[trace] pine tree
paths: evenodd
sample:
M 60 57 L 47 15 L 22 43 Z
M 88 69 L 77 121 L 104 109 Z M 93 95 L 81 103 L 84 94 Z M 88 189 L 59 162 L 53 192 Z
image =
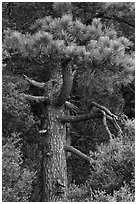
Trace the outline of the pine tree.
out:
M 66 201 L 67 195 L 67 176 L 66 153 L 68 151 L 78 155 L 89 162 L 91 167 L 95 161 L 90 157 L 84 154 L 67 143 L 66 124 L 74 122 L 78 122 L 96 118 L 103 119 L 103 125 L 111 141 L 113 136 L 107 125 L 106 119 L 111 122 L 116 130 L 117 134 L 121 135 L 121 129 L 117 122 L 119 118 L 106 107 L 95 102 L 90 99 L 90 112 L 82 115 L 76 114 L 71 115 L 70 112 L 77 113 L 77 108 L 74 104 L 70 103 L 70 96 L 74 79 L 77 75 L 77 73 L 87 73 L 86 70 L 90 71 L 89 79 L 90 83 L 94 80 L 94 76 L 100 80 L 100 76 L 106 78 L 106 88 L 111 94 L 122 84 L 127 84 L 133 79 L 134 71 L 134 56 L 127 54 L 126 50 L 132 43 L 126 38 L 117 36 L 116 32 L 107 28 L 104 28 L 99 19 L 94 19 L 91 25 L 87 26 L 78 20 L 73 20 L 71 14 L 68 15 L 64 15 L 60 18 L 45 17 L 45 18 L 37 20 L 35 24 L 31 26 L 31 33 L 22 34 L 21 32 L 9 30 L 6 30 L 4 38 L 3 47 L 10 55 L 10 59 L 14 62 L 18 61 L 18 65 L 21 65 L 21 63 L 24 59 L 30 63 L 32 71 L 34 63 L 37 67 L 37 76 L 35 76 L 36 81 L 27 76 L 26 77 L 27 70 L 23 67 L 24 77 L 33 88 L 38 88 L 34 95 L 25 94 L 22 96 L 32 104 L 37 103 L 42 110 L 39 116 L 41 123 L 39 130 L 42 146 L 42 156 L 43 168 L 42 172 L 43 176 L 42 201 Z M 39 70 L 41 66 L 46 70 L 43 74 L 39 73 Z

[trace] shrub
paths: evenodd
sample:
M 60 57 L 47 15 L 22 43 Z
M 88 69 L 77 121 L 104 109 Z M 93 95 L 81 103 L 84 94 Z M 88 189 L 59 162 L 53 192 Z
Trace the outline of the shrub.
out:
M 107 194 L 105 190 L 96 190 L 92 191 L 92 189 L 89 189 L 87 184 L 79 186 L 74 184 L 73 184 L 69 187 L 68 194 L 68 200 L 66 201 L 73 202 L 108 202 L 134 202 L 135 200 L 134 192 L 130 190 L 130 188 L 126 184 L 117 191 L 114 191 L 112 195 L 111 194 Z
M 88 195 L 89 191 L 88 193 L 87 186 L 85 185 L 75 185 L 74 183 L 70 185 L 68 191 L 67 195 L 68 199 L 67 201 L 71 202 L 75 202 L 84 201 L 87 199 Z
M 134 192 L 135 194 L 135 157 L 134 142 L 135 128 L 133 120 L 127 120 L 125 123 L 124 135 L 120 138 L 113 138 L 110 142 L 106 144 L 102 144 L 97 147 L 97 151 L 92 154 L 92 155 L 96 161 L 94 168 L 91 171 L 90 177 L 84 185 L 70 185 L 68 192 L 68 200 L 78 202 L 76 201 L 90 202 L 88 201 L 101 202 L 133 202 L 135 199 Z
M 123 139 L 118 138 L 114 138 L 116 139 L 111 140 L 109 144 L 102 144 L 96 149 L 98 149 L 94 156 L 95 156 L 96 160 L 95 168 L 94 172 L 92 169 L 89 181 L 90 185 L 91 188 L 95 190 L 100 189 L 100 190 L 104 190 L 108 193 L 113 193 L 114 190 L 118 190 L 124 185 L 124 181 L 127 184 L 133 189 L 134 171 L 135 164 L 134 157 L 134 142 L 132 141 L 123 142 Z
M 89 201 L 104 202 L 134 202 L 135 200 L 134 193 L 132 192 L 130 192 L 130 188 L 125 184 L 123 188 L 122 186 L 119 191 L 114 191 L 113 195 L 108 194 L 107 195 L 105 191 L 96 190 L 96 191 L 91 193 L 91 199 L 90 197 Z
M 31 186 L 35 173 L 28 170 L 30 169 L 26 168 L 21 168 L 21 164 L 23 163 L 21 151 L 21 142 L 19 136 L 15 134 L 12 134 L 13 138 L 8 139 L 6 144 L 3 145 L 3 166 L 2 170 L 3 192 L 2 197 L 3 195 L 3 201 L 6 202 L 25 202 L 29 200 L 29 197 L 31 193 L 32 188 Z

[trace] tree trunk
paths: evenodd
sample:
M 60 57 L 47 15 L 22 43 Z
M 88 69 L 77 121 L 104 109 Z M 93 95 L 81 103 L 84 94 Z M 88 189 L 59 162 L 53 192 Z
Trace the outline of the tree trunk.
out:
M 62 66 L 62 72 L 59 71 L 53 72 L 52 78 L 46 83 L 41 83 L 33 80 L 24 75 L 25 79 L 32 85 L 38 88 L 42 88 L 44 93 L 43 96 L 39 96 L 39 93 L 34 96 L 30 95 L 24 95 L 26 99 L 32 102 L 35 102 L 42 105 L 42 129 L 38 132 L 41 134 L 40 139 L 42 143 L 42 152 L 41 150 L 42 157 L 41 168 L 42 166 L 41 173 L 42 182 L 41 191 L 41 201 L 49 201 L 53 202 L 62 201 L 66 201 L 67 193 L 67 176 L 66 153 L 65 148 L 66 142 L 66 128 L 65 123 L 60 122 L 59 118 L 66 116 L 65 115 L 63 108 L 66 101 L 69 98 L 71 90 L 73 84 L 74 72 L 72 72 L 72 67 L 69 63 L 71 59 L 64 59 Z M 44 119 L 44 125 L 43 123 Z
M 66 160 L 66 156 L 64 148 L 64 146 L 66 142 L 66 131 L 65 124 L 60 123 L 57 117 L 62 116 L 64 115 L 63 110 L 60 108 L 56 109 L 52 106 L 48 106 L 46 111 L 47 113 L 45 114 L 47 114 L 45 118 L 48 118 L 48 121 L 45 121 L 45 122 L 47 126 L 48 132 L 46 135 L 46 143 L 44 146 L 43 160 L 45 177 L 44 182 L 45 196 L 44 201 L 51 201 L 55 202 L 60 201 L 65 201 L 66 197 L 67 187 L 67 173 Z

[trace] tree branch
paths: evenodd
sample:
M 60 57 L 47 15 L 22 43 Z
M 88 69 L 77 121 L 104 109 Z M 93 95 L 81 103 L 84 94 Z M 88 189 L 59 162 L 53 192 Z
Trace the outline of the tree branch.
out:
M 66 100 L 65 105 L 69 110 L 74 112 L 75 113 L 79 112 L 78 111 L 78 107 L 75 105 L 67 101 Z
M 111 117 L 107 115 L 106 116 L 106 117 L 112 124 L 116 130 L 117 131 L 119 131 L 119 129 L 115 123 L 112 117 Z
M 106 107 L 100 105 L 95 102 L 93 102 L 91 103 L 91 107 L 90 107 L 91 109 L 93 105 L 94 106 L 100 109 L 107 114 L 106 115 L 105 117 L 109 119 L 112 123 L 119 134 L 123 133 L 122 132 L 122 131 L 116 120 L 118 120 L 118 116 L 116 116 L 116 115 L 111 113 Z M 109 130 L 109 128 L 107 131 L 110 136 Z M 103 114 L 104 116 L 104 113 Z
M 49 99 L 44 96 L 35 96 L 23 94 L 23 96 L 24 96 L 26 100 L 33 102 L 35 102 L 39 103 L 43 102 L 48 104 L 49 103 Z
M 109 136 L 110 140 L 112 140 L 112 135 L 108 127 L 106 120 L 106 112 L 104 111 L 102 111 L 103 115 L 103 124 Z
M 121 134 L 122 132 L 122 131 L 119 125 L 116 120 L 117 119 L 113 117 L 113 118 L 107 115 L 106 114 L 106 118 L 111 122 L 118 133 Z
M 90 107 L 91 109 L 93 105 L 94 106 L 106 112 L 106 114 L 107 114 L 113 118 L 119 119 L 118 118 L 118 117 L 110 112 L 105 106 L 100 105 L 95 102 L 92 102 Z
M 118 22 L 126 24 L 131 27 L 134 28 L 135 28 L 135 24 L 133 24 L 129 22 L 128 22 L 124 19 L 113 15 L 112 17 L 104 16 L 102 17 L 107 19 L 110 20 L 114 20 Z
M 103 14 L 105 13 L 100 12 L 102 13 L 97 13 L 97 14 L 90 18 L 85 21 L 86 24 L 90 24 L 94 18 L 100 18 L 109 20 L 113 20 L 118 22 L 126 24 L 131 27 L 134 28 L 135 28 L 135 24 L 128 22 L 124 19 L 113 15 L 114 16 L 108 16 Z
M 107 119 L 111 122 L 118 133 L 121 134 L 122 132 L 122 131 L 116 120 L 117 118 L 118 120 L 118 117 L 110 112 L 107 108 L 98 104 L 94 102 L 92 102 L 91 107 L 94 106 L 95 106 L 102 110 L 100 111 L 93 112 L 93 111 L 88 114 L 79 115 L 75 116 L 63 116 L 58 118 L 62 123 L 79 122 L 84 121 L 97 118 L 102 118 L 102 114 L 100 114 L 103 110 L 103 115 L 105 114 L 103 121 L 105 127 L 110 137 L 110 133 L 108 127 L 105 125 L 107 125 L 105 121 Z M 71 105 L 72 105 L 74 104 L 69 105 L 67 101 L 65 104 L 66 105 L 71 109 Z
M 115 118 L 113 118 L 113 123 L 116 129 L 120 136 L 122 133 L 122 131 Z
M 96 162 L 90 157 L 80 151 L 73 147 L 68 145 L 65 145 L 64 148 L 65 150 L 73 153 L 77 155 L 85 160 L 87 160 L 87 161 L 91 163 L 89 164 L 92 164 Z
M 44 90 L 45 83 L 38 82 L 34 80 L 32 80 L 28 77 L 25 75 L 23 75 L 28 82 L 32 85 L 38 88 L 43 88 Z
M 84 121 L 95 118 L 102 118 L 102 116 L 98 113 L 88 113 L 90 114 L 86 114 L 75 116 L 67 116 L 63 117 L 63 116 L 58 118 L 62 123 L 71 122 L 79 122 Z
M 62 70 L 63 82 L 60 93 L 57 99 L 57 101 L 55 105 L 58 106 L 62 106 L 68 98 L 69 98 L 73 83 L 73 80 L 75 72 L 72 72 L 72 68 L 69 62 L 70 62 L 70 58 L 69 60 L 67 59 L 66 58 L 66 62 L 62 62 Z

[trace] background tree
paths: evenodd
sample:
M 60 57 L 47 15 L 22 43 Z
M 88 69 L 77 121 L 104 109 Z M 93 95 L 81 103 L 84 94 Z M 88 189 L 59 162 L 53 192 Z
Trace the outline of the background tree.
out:
M 31 28 L 31 32 L 24 34 L 20 32 L 10 30 L 4 31 L 3 53 L 7 56 L 4 56 L 4 62 L 8 64 L 4 69 L 12 72 L 21 78 L 24 73 L 25 80 L 30 84 L 28 91 L 20 91 L 28 93 L 22 96 L 31 102 L 31 110 L 34 116 L 34 128 L 31 126 L 29 134 L 32 139 L 26 138 L 26 146 L 33 148 L 39 153 L 40 163 L 35 157 L 35 167 L 38 173 L 37 177 L 39 182 L 34 191 L 37 196 L 38 201 L 53 200 L 61 200 L 66 199 L 67 180 L 66 153 L 69 150 L 87 161 L 80 164 L 92 167 L 91 163 L 95 163 L 97 161 L 81 152 L 89 154 L 91 150 L 95 152 L 97 143 L 108 142 L 115 136 L 123 137 L 121 134 L 121 129 L 118 123 L 123 111 L 124 101 L 121 92 L 121 85 L 126 85 L 134 79 L 134 55 L 126 50 L 132 45 L 129 40 L 123 37 L 118 37 L 115 31 L 111 28 L 104 27 L 99 19 L 94 19 L 91 25 L 85 25 L 79 20 L 74 20 L 70 14 L 65 15 L 60 18 L 45 17 L 36 21 Z M 68 168 L 71 169 L 75 167 L 74 156 L 70 156 Z M 64 12 L 71 13 L 72 6 L 69 5 Z M 80 150 L 70 146 L 70 140 L 72 144 Z M 73 172 L 71 178 L 73 180 L 74 171 L 70 170 L 69 172 Z M 58 5 L 58 10 L 62 13 L 64 11 L 60 10 Z M 111 122 L 106 123 L 106 118 Z M 81 122 L 89 119 L 89 122 Z M 91 145 L 87 145 L 89 140 Z M 69 146 L 68 144 L 66 140 L 69 140 Z M 76 124 L 80 121 L 80 125 Z M 32 198 L 36 201 L 36 197 Z

